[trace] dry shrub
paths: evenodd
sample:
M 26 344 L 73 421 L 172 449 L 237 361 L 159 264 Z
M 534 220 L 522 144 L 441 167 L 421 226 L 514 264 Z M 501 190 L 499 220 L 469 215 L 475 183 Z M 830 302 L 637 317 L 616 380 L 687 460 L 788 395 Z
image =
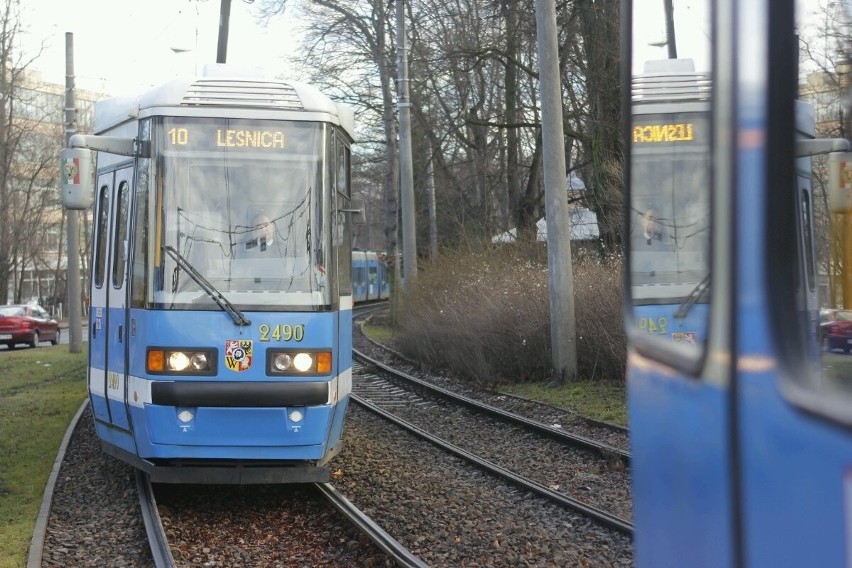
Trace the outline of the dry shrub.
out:
M 623 319 L 623 258 L 613 255 L 603 259 L 588 257 L 576 262 L 573 267 L 574 285 L 575 315 L 577 322 L 578 360 L 578 375 L 584 378 L 623 381 L 625 376 L 627 345 Z
M 475 252 L 447 254 L 421 268 L 414 289 L 410 291 L 396 336 L 398 346 L 405 353 L 433 367 L 443 368 L 486 386 L 501 381 L 517 382 L 548 379 L 552 373 L 546 252 L 541 245 L 515 245 Z M 616 258 L 605 262 L 586 260 L 574 264 L 575 303 L 578 345 L 578 375 L 583 378 L 623 379 L 625 344 L 621 311 L 621 261 Z

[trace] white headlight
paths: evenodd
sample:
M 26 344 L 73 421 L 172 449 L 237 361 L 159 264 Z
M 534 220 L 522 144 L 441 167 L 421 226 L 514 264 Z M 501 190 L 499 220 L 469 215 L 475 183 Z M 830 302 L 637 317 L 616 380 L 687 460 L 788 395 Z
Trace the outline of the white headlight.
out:
M 295 410 L 289 414 L 289 418 L 292 422 L 297 423 L 301 421 L 304 417 L 301 411 Z
M 178 414 L 178 417 L 181 422 L 187 423 L 191 421 L 194 417 L 193 413 L 187 410 L 184 410 Z
M 294 366 L 298 371 L 303 372 L 310 370 L 312 368 L 313 362 L 311 355 L 308 353 L 300 353 L 295 356 L 293 362 Z
M 208 369 L 208 362 L 207 357 L 205 353 L 194 353 L 191 358 L 191 364 L 194 370 L 200 371 Z
M 274 366 L 276 370 L 281 371 L 286 371 L 291 368 L 292 363 L 292 359 L 290 355 L 285 353 L 281 353 L 275 356 L 274 362 Z
M 170 354 L 168 361 L 168 369 L 176 371 L 183 371 L 189 366 L 190 362 L 189 358 L 182 352 L 174 352 Z

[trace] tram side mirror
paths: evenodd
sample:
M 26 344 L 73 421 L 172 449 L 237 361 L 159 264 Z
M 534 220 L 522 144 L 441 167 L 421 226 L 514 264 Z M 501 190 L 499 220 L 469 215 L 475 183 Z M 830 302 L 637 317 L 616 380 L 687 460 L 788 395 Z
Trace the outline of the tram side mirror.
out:
M 341 210 L 341 212 L 351 214 L 351 222 L 355 225 L 364 225 L 366 222 L 365 203 L 363 199 L 350 199 L 349 208 Z
M 94 185 L 93 154 L 91 150 L 67 148 L 60 151 L 60 167 L 62 204 L 66 209 L 75 210 L 85 210 L 91 206 Z
M 852 152 L 831 152 L 829 156 L 829 204 L 832 213 L 852 213 Z

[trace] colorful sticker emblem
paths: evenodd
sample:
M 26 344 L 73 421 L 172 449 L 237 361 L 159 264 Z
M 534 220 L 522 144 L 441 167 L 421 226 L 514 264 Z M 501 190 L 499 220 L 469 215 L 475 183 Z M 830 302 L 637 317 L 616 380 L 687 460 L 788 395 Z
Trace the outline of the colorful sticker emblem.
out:
M 225 345 L 225 364 L 228 369 L 232 371 L 239 372 L 249 369 L 252 363 L 252 340 L 226 340 Z
M 63 162 L 61 170 L 62 176 L 62 184 L 67 185 L 80 185 L 80 169 L 79 158 L 65 158 Z
M 676 342 L 685 343 L 693 345 L 697 345 L 697 332 L 676 332 L 672 334 L 672 339 Z

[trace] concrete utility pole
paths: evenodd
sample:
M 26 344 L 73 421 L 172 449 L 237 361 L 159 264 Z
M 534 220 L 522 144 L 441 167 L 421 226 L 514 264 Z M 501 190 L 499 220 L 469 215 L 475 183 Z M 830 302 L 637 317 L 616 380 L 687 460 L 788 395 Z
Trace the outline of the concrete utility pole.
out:
M 403 292 L 410 290 L 417 276 L 416 229 L 413 181 L 412 151 L 407 51 L 405 24 L 405 0 L 396 0 L 397 47 L 398 94 L 400 186 L 400 202 L 402 213 L 403 268 L 404 276 Z
M 69 353 L 82 353 L 82 313 L 80 267 L 78 215 L 77 210 L 66 209 L 67 221 L 67 248 L 66 281 L 67 300 L 69 323 Z M 72 32 L 66 32 L 66 79 L 65 102 L 65 147 L 69 147 L 70 137 L 76 133 L 76 111 L 73 56 L 73 36 Z
M 227 49 L 229 30 L 229 21 L 231 4 L 231 0 L 221 0 L 220 7 L 220 16 L 217 51 L 217 63 L 223 64 L 226 63 L 227 55 Z
M 547 228 L 547 240 L 549 300 L 551 317 L 551 338 L 554 375 L 552 384 L 561 384 L 575 379 L 577 372 L 577 352 L 570 237 L 570 226 L 567 196 L 560 78 L 557 43 L 555 0 L 536 0 L 537 45 L 538 51 L 542 113 L 543 163 Z

